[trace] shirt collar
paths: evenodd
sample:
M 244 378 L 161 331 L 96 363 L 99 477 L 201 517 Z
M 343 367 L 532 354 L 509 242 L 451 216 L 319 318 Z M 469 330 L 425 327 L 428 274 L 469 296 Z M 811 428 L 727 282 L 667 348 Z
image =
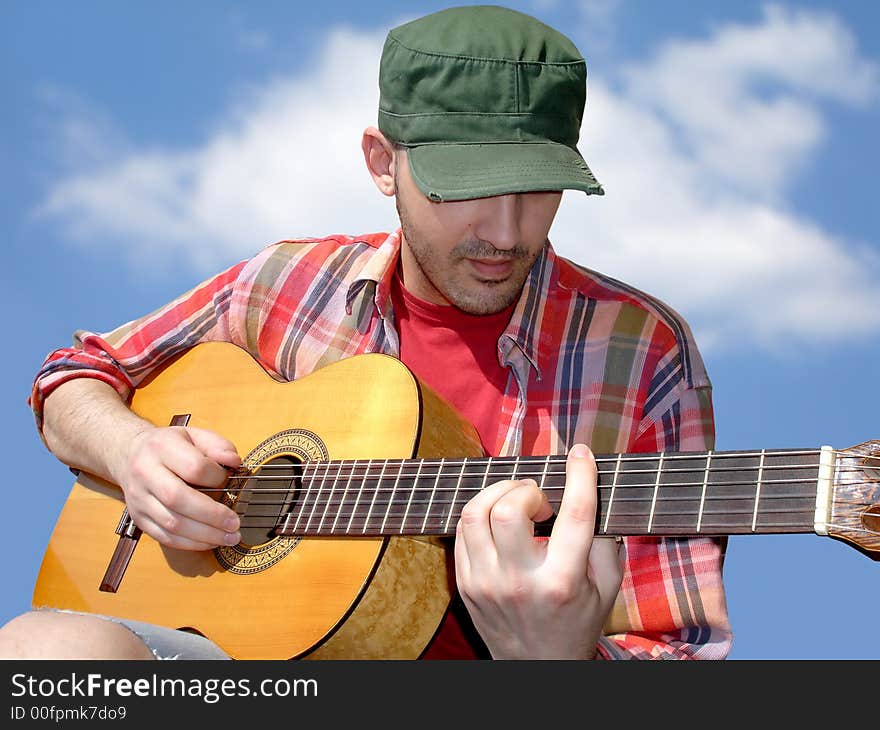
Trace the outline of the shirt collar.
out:
M 549 240 L 532 266 L 510 320 L 498 342 L 499 361 L 504 365 L 514 364 L 519 352 L 536 372 L 536 376 L 540 381 L 542 372 L 542 362 L 549 354 L 542 357 L 539 352 L 540 322 L 544 307 L 559 278 L 557 258 Z M 399 259 L 402 234 L 399 229 L 387 237 L 349 286 L 346 298 L 347 309 L 351 311 L 354 301 L 369 283 L 373 289 L 373 303 L 378 313 L 385 320 L 391 313 L 391 283 Z
M 502 363 L 506 364 L 515 360 L 517 349 L 535 371 L 537 380 L 541 380 L 544 363 L 550 358 L 551 353 L 542 353 L 539 348 L 542 321 L 545 309 L 550 299 L 559 277 L 556 254 L 548 241 L 533 264 L 509 323 L 499 341 L 499 353 Z
M 348 287 L 346 298 L 346 310 L 351 313 L 354 301 L 361 293 L 367 285 L 372 285 L 373 293 L 373 303 L 379 315 L 385 320 L 391 311 L 391 301 L 390 296 L 392 279 L 399 259 L 402 232 L 399 228 L 397 231 L 388 235 Z

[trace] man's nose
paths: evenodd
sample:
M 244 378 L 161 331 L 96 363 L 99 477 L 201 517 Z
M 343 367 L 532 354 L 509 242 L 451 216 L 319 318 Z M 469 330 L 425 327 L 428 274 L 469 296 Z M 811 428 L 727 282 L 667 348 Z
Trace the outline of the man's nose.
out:
M 490 242 L 499 250 L 504 251 L 509 250 L 517 246 L 520 240 L 519 218 L 520 206 L 520 194 L 507 194 L 487 198 L 481 201 L 482 211 L 476 233 L 479 239 Z

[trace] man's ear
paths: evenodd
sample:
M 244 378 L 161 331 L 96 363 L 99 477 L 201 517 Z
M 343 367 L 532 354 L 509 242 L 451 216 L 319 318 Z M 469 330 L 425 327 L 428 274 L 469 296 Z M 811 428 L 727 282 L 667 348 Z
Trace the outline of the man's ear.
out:
M 387 138 L 375 127 L 369 127 L 363 132 L 362 143 L 362 148 L 366 165 L 368 170 L 380 192 L 387 196 L 393 196 L 396 191 L 394 171 L 399 159 Z

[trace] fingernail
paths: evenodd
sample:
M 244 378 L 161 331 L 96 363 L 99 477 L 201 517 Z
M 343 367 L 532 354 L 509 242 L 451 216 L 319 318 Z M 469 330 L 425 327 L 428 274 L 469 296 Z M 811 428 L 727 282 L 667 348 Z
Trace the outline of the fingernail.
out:
M 240 541 L 240 534 L 237 532 L 233 533 L 227 533 L 225 537 L 225 543 L 230 546 L 237 545 Z
M 224 522 L 224 529 L 229 532 L 233 532 L 237 530 L 239 526 L 239 521 L 237 517 L 228 517 Z
M 576 458 L 587 458 L 589 455 L 589 449 L 583 444 L 577 444 L 570 450 L 570 455 Z

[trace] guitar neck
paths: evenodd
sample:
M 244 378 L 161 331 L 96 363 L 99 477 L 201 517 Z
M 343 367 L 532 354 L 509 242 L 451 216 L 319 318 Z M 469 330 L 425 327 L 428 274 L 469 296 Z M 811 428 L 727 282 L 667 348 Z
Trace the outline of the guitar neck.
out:
M 828 448 L 811 450 L 712 451 L 700 452 L 598 455 L 598 502 L 596 535 L 711 535 L 821 532 L 831 495 L 831 452 Z M 483 458 L 332 461 L 301 464 L 300 473 L 283 488 L 288 496 L 279 504 L 276 535 L 291 536 L 453 535 L 462 507 L 485 486 L 504 479 L 533 479 L 558 511 L 565 481 L 565 456 Z

